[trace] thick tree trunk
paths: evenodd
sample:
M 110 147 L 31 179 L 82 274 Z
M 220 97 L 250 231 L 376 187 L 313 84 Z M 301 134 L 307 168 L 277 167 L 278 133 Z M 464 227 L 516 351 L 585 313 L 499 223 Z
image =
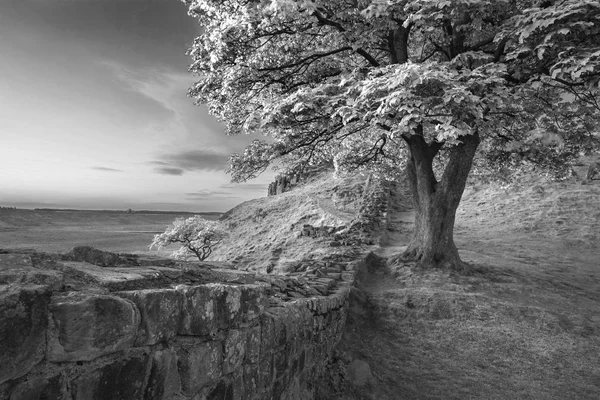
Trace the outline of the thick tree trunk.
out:
M 411 157 L 407 167 L 407 172 L 416 211 L 414 235 L 405 252 L 403 258 L 417 261 L 420 266 L 428 268 L 439 268 L 463 270 L 468 267 L 460 258 L 453 237 L 456 211 L 460 202 L 472 164 L 473 158 L 480 141 L 478 134 L 461 137 L 462 144 L 450 149 L 450 155 L 441 180 L 437 182 L 433 170 L 433 160 L 442 145 L 437 142 L 427 143 L 418 130 L 416 135 L 405 138 L 410 151 Z

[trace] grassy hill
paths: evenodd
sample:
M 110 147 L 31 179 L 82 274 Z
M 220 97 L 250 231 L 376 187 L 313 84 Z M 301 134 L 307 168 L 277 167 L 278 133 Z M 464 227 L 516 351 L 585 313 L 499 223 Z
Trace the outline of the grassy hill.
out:
M 297 187 L 292 191 L 275 196 L 260 198 L 243 203 L 224 214 L 221 218 L 229 233 L 229 237 L 216 248 L 210 259 L 235 263 L 240 268 L 264 271 L 273 269 L 277 272 L 286 272 L 297 262 L 304 259 L 318 259 L 327 254 L 352 250 L 347 248 L 330 246 L 336 234 L 343 235 L 352 222 L 359 217 L 363 200 L 363 194 L 368 178 L 364 176 L 347 177 L 342 179 L 334 179 L 331 172 L 325 172 L 311 179 L 303 185 Z M 307 236 L 301 235 L 306 225 L 323 229 L 315 235 Z M 336 231 L 331 235 L 327 231 Z
M 343 227 L 358 219 L 368 185 L 365 176 L 336 181 L 329 175 L 323 175 L 292 192 L 244 203 L 224 215 L 223 220 L 230 228 L 231 236 L 215 253 L 215 259 L 234 261 L 239 267 L 263 270 L 270 266 L 277 272 L 291 270 L 295 260 L 322 257 L 330 252 L 372 251 L 377 255 L 355 296 L 348 327 L 330 376 L 323 386 L 331 399 L 600 399 L 600 242 L 600 181 L 584 184 L 577 180 L 556 183 L 530 178 L 510 187 L 488 184 L 470 185 L 465 192 L 458 214 L 455 238 L 462 258 L 473 265 L 472 275 L 459 275 L 445 271 L 424 271 L 393 260 L 406 247 L 413 225 L 413 214 L 404 188 L 390 202 L 387 214 L 388 223 L 380 225 L 373 234 L 379 238 L 374 245 L 330 246 L 332 238 L 298 236 L 304 225 Z M 356 375 L 347 368 L 355 360 L 366 361 L 373 377 L 364 386 L 353 385 Z

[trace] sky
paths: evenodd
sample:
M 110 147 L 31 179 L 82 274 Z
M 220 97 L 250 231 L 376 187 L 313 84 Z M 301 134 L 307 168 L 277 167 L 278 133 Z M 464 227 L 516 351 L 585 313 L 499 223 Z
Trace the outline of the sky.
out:
M 232 184 L 224 171 L 229 154 L 242 151 L 254 137 L 245 135 L 233 137 L 225 135 L 223 127 L 208 113 L 206 107 L 196 105 L 185 94 L 195 79 L 187 70 L 190 60 L 184 53 L 201 30 L 196 21 L 187 15 L 186 5 L 177 0 L 0 0 L 0 206 L 26 208 L 135 209 L 188 211 L 225 211 L 244 201 L 266 195 L 267 187 L 274 174 L 269 173 L 245 184 Z

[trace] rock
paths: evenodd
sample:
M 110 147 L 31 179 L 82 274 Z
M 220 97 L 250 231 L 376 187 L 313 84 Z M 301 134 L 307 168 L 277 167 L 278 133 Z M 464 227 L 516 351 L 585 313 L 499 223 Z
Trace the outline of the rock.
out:
M 199 344 L 200 345 L 182 347 L 178 352 L 178 367 L 181 378 L 182 389 L 182 393 L 187 396 L 192 396 L 208 383 L 219 378 L 222 374 L 223 355 L 221 342 L 213 341 Z
M 63 272 L 72 278 L 70 284 L 75 287 L 79 284 L 83 286 L 93 284 L 104 287 L 111 291 L 122 291 L 140 289 L 144 289 L 156 287 L 165 286 L 165 282 L 170 282 L 173 276 L 176 278 L 182 275 L 181 271 L 173 268 L 159 267 L 134 267 L 124 268 L 102 267 L 85 262 L 65 261 L 61 263 Z
M 72 293 L 66 295 L 54 297 L 50 305 L 52 325 L 48 336 L 48 360 L 53 362 L 76 361 L 89 361 L 106 354 L 113 353 L 131 347 L 134 343 L 138 327 L 140 323 L 140 313 L 131 301 L 116 296 Z
M 21 285 L 26 284 L 41 285 L 45 285 L 49 286 L 51 290 L 59 290 L 63 287 L 64 281 L 63 274 L 59 271 L 40 269 L 34 266 L 31 256 L 27 254 L 12 254 L 0 254 L 0 284 L 17 284 Z
M 90 246 L 77 246 L 63 256 L 63 260 L 70 261 L 88 262 L 88 263 L 104 267 L 109 266 L 114 266 L 126 263 L 116 254 L 96 249 Z
M 224 351 L 223 374 L 226 375 L 240 368 L 245 355 L 246 342 L 247 338 L 245 332 L 235 329 L 229 331 L 225 340 L 224 347 Z
M 261 325 L 254 327 L 246 329 L 246 335 L 245 362 L 247 363 L 254 364 L 258 363 L 260 355 L 261 337 Z
M 365 385 L 373 380 L 373 376 L 369 365 L 366 361 L 355 359 L 347 366 L 347 378 L 350 382 L 352 384 L 359 387 Z
M 9 400 L 38 399 L 58 400 L 68 398 L 67 396 L 66 383 L 62 375 L 58 374 L 50 377 L 39 377 L 26 380 L 17 385 L 12 391 Z
M 0 286 L 0 383 L 23 376 L 44 358 L 46 347 L 46 332 L 48 316 L 47 306 L 50 298 L 50 291 L 47 286 L 31 285 L 23 285 L 18 287 L 10 285 L 8 286 Z
M 144 399 L 149 400 L 167 400 L 171 399 L 181 391 L 181 383 L 177 367 L 177 357 L 174 351 L 166 349 L 154 353 L 152 360 L 152 364 Z
M 174 289 L 148 289 L 143 290 L 120 292 L 116 294 L 132 301 L 137 307 L 140 312 L 141 318 L 141 323 L 138 332 L 135 344 L 136 346 L 151 345 L 168 340 L 176 335 L 181 319 L 181 309 L 183 298 L 182 293 Z
M 144 394 L 144 383 L 149 365 L 149 357 L 144 354 L 130 358 L 118 360 L 114 361 L 110 364 L 104 366 L 77 378 L 72 382 L 73 400 L 96 400 L 129 399 L 142 399 Z

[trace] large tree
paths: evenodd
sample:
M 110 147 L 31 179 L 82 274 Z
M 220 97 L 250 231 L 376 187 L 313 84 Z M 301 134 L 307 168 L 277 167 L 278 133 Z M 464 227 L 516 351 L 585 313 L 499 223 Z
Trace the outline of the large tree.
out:
M 596 0 L 562 0 L 553 1 L 511 0 L 183 0 L 204 29 L 189 51 L 192 58 L 191 70 L 200 78 L 188 93 L 226 125 L 227 134 L 260 132 L 267 140 L 253 142 L 244 153 L 231 156 L 230 172 L 237 182 L 255 177 L 273 163 L 289 173 L 307 166 L 333 160 L 337 169 L 370 168 L 386 173 L 402 167 L 408 175 L 416 210 L 416 229 L 405 255 L 425 266 L 465 269 L 453 240 L 454 218 L 478 147 L 497 161 L 510 152 L 531 153 L 532 148 L 546 148 L 546 154 L 558 154 L 567 147 L 574 151 L 594 134 L 594 122 L 600 111 L 597 94 L 600 77 L 600 3 Z M 442 162 L 442 173 L 434 167 Z

